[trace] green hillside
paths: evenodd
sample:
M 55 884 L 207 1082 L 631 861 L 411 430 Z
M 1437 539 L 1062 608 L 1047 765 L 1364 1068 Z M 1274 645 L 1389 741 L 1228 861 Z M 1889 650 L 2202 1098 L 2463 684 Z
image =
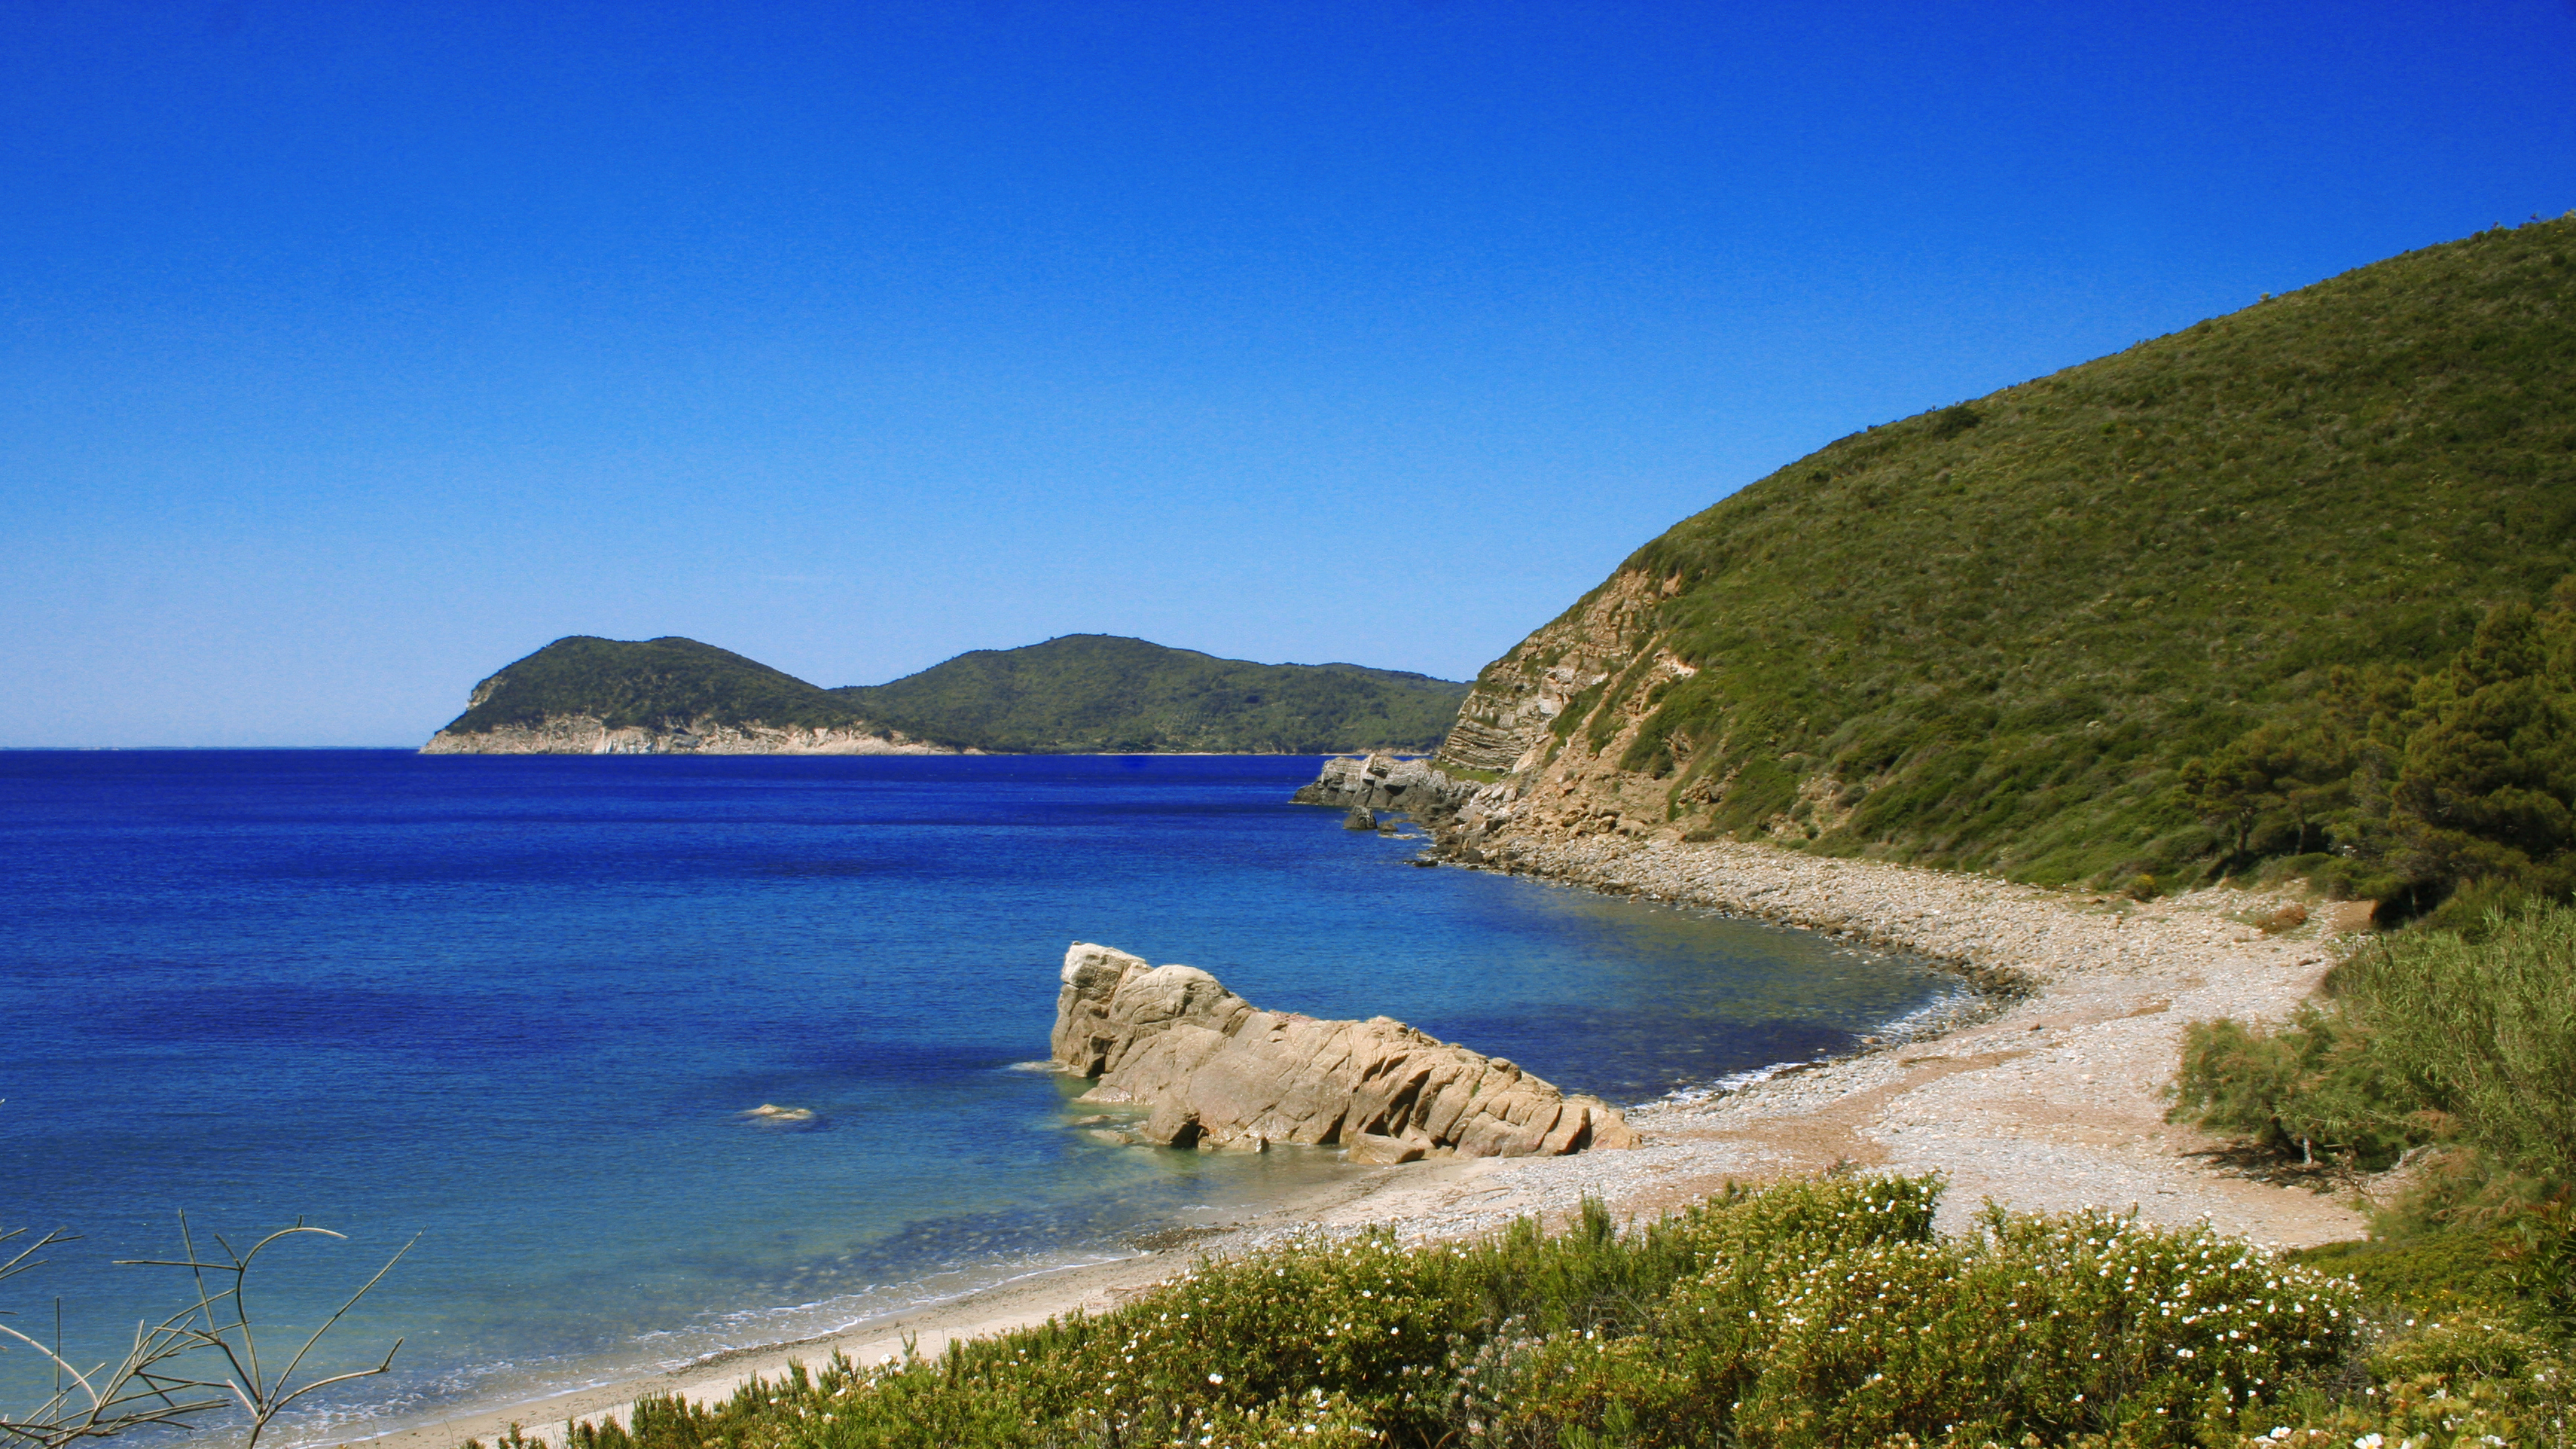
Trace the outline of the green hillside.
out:
M 448 734 L 474 734 L 566 716 L 596 716 L 612 728 L 674 729 L 692 722 L 809 727 L 890 726 L 931 742 L 998 752 L 1135 752 L 1320 753 L 1382 747 L 1429 750 L 1453 721 L 1465 684 L 1349 664 L 1267 665 L 1223 659 L 1133 639 L 1078 634 L 1010 651 L 975 651 L 887 685 L 822 689 L 735 653 L 680 637 L 630 642 L 579 636 L 558 640 L 484 680 Z
M 2460 880 L 2506 877 L 2566 856 L 2576 707 L 2561 615 L 2545 606 L 2576 545 L 2576 220 L 2489 232 L 2400 256 L 2018 387 L 1843 438 L 1672 528 L 1622 565 L 1668 591 L 1628 642 L 1640 660 L 1657 645 L 1700 669 L 1644 698 L 1644 669 L 1618 671 L 1556 720 L 1557 734 L 1668 784 L 1672 815 L 1701 829 L 1748 835 L 1794 816 L 1807 847 L 2144 888 L 2265 865 L 2317 874 L 2353 892 L 2430 899 Z M 2497 646 L 2455 669 L 2452 660 L 2496 610 Z
M 480 733 L 512 725 L 532 726 L 551 716 L 591 715 L 613 728 L 656 727 L 704 717 L 726 725 L 758 720 L 776 726 L 840 726 L 857 721 L 848 705 L 815 686 L 730 651 L 676 636 L 635 643 L 574 635 L 559 640 L 501 670 L 476 687 L 469 710 L 445 728 L 451 733 Z
M 1344 664 L 1264 666 L 1110 635 L 1070 635 L 1020 649 L 971 652 L 885 686 L 841 688 L 830 693 L 861 713 L 932 740 L 1009 752 L 1235 752 L 1320 753 L 1382 747 L 1429 750 L 1449 728 L 1468 686 L 1416 674 Z

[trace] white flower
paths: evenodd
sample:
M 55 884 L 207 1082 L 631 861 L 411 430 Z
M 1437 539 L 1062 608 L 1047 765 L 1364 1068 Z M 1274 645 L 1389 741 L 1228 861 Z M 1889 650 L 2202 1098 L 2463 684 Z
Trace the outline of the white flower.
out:
M 2382 1449 L 2384 1442 L 2383 1436 L 2377 1432 L 2373 1432 L 2360 1437 L 2354 1440 L 2354 1449 Z
M 1211 1384 L 1222 1384 L 1224 1380 L 1222 1374 L 1212 1372 L 1206 1377 Z
M 2269 1433 L 2268 1437 L 2274 1440 L 2286 1439 L 2293 1431 L 2287 1426 L 2275 1426 Z

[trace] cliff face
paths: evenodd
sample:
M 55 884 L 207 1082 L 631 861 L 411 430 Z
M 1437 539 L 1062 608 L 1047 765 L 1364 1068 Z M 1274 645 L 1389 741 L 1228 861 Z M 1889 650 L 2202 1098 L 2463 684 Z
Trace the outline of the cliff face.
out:
M 875 727 L 789 726 L 776 728 L 759 721 L 731 723 L 702 718 L 684 722 L 613 726 L 594 715 L 550 715 L 534 723 L 503 724 L 481 731 L 442 730 L 421 749 L 424 754 L 812 754 L 862 755 L 959 753 L 948 747 L 910 739 L 898 731 Z
M 1454 815 L 1479 788 L 1474 780 L 1454 778 L 1420 759 L 1404 759 L 1381 753 L 1364 757 L 1348 756 L 1326 760 L 1318 778 L 1293 793 L 1292 803 L 1410 813 L 1425 824 L 1436 824 Z
M 1668 819 L 1667 782 L 1617 767 L 1663 686 L 1699 672 L 1662 645 L 1654 628 L 1655 610 L 1673 591 L 1668 582 L 1624 570 L 1482 672 L 1440 752 L 1425 762 L 1382 755 L 1328 760 L 1318 778 L 1295 793 L 1295 803 L 1406 812 L 1433 831 L 1438 850 L 1479 860 L 1508 833 L 1534 841 L 1600 833 L 1683 835 Z M 1556 728 L 1570 710 L 1579 724 L 1594 714 L 1614 723 L 1598 747 L 1589 732 Z M 1615 683 L 1621 697 L 1604 711 L 1601 696 Z
M 1478 851 L 1507 834 L 1552 840 L 1607 833 L 1680 839 L 1686 827 L 1674 820 L 1671 781 L 1621 764 L 1669 688 L 1701 672 L 1674 652 L 1657 624 L 1657 609 L 1679 591 L 1679 580 L 1624 569 L 1482 673 L 1462 710 L 1458 725 L 1432 762 L 1434 774 L 1460 768 L 1505 773 L 1507 779 L 1477 788 L 1433 789 L 1458 801 L 1449 819 L 1431 821 L 1444 848 Z M 1692 754 L 1718 741 L 1683 737 L 1671 747 Z
M 1085 1102 L 1150 1106 L 1140 1140 L 1160 1145 L 1256 1150 L 1271 1142 L 1348 1146 L 1357 1160 L 1400 1163 L 1429 1155 L 1492 1156 L 1558 1155 L 1588 1148 L 1633 1146 L 1638 1140 L 1619 1112 L 1595 1098 L 1568 1095 L 1510 1063 L 1437 1040 L 1390 1018 L 1335 1022 L 1257 1009 L 1205 972 L 1177 964 L 1157 968 L 1127 952 L 1075 942 L 1066 954 L 1051 1053 L 1060 1068 L 1097 1080 Z

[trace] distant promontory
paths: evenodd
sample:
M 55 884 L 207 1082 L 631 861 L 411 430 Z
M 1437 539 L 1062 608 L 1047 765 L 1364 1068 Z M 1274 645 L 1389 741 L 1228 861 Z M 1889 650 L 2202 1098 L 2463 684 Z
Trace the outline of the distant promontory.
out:
M 743 656 L 683 637 L 626 642 L 583 636 L 562 638 L 475 685 L 466 711 L 431 738 L 424 753 L 1329 753 L 1362 750 L 1428 751 L 1445 736 L 1469 687 L 1463 683 L 1345 663 L 1265 665 L 1112 636 L 1069 635 L 1019 649 L 974 651 L 884 685 L 822 688 Z

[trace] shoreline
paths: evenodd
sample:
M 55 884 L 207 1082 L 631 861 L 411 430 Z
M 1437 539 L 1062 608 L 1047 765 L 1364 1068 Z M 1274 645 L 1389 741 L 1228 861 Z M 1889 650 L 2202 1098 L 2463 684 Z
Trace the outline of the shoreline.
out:
M 840 1330 L 782 1342 L 725 1350 L 675 1368 L 560 1392 L 502 1408 L 465 1410 L 439 1418 L 410 1421 L 363 1438 L 324 1434 L 294 1439 L 297 1445 L 366 1445 L 376 1449 L 456 1449 L 471 1437 L 488 1445 L 515 1424 L 531 1439 L 561 1446 L 566 1421 L 613 1415 L 623 1422 L 634 1399 L 649 1394 L 678 1394 L 700 1403 L 720 1402 L 753 1377 L 774 1378 L 795 1363 L 818 1367 L 838 1352 L 863 1365 L 901 1357 L 908 1347 L 934 1358 L 951 1342 L 996 1335 L 1070 1313 L 1104 1311 L 1185 1271 L 1204 1254 L 1230 1252 L 1290 1238 L 1322 1223 L 1368 1223 L 1367 1201 L 1398 1187 L 1419 1187 L 1427 1177 L 1456 1177 L 1491 1158 L 1411 1164 L 1426 1171 L 1399 1181 L 1382 1174 L 1315 1185 L 1224 1227 L 1179 1230 L 1180 1243 L 1135 1249 L 1129 1257 L 1039 1269 L 942 1301 L 869 1319 Z
M 2214 1163 L 2215 1141 L 2163 1122 L 2161 1092 L 2174 1074 L 2183 1025 L 2217 1016 L 2277 1020 L 2312 992 L 2342 951 L 2338 933 L 2359 924 L 2328 908 L 2300 927 L 2271 934 L 2252 923 L 2289 899 L 2219 888 L 2145 904 L 1867 860 L 1821 859 L 1773 846 L 1593 838 L 1529 845 L 1482 869 L 1534 877 L 1555 885 L 1767 920 L 1933 960 L 1957 972 L 1985 1004 L 1940 1030 L 1781 1071 L 1733 1091 L 1627 1109 L 1644 1146 L 1552 1158 L 1456 1159 L 1391 1167 L 1303 1193 L 1246 1219 L 1131 1258 L 1039 1272 L 823 1337 L 731 1351 L 678 1369 L 342 1441 L 392 1449 L 455 1449 L 470 1437 L 489 1442 L 513 1423 L 556 1444 L 567 1418 L 621 1417 L 639 1394 L 677 1393 L 702 1402 L 726 1398 L 744 1381 L 843 1352 L 862 1364 L 917 1351 L 1113 1305 L 1186 1269 L 1201 1255 L 1247 1252 L 1304 1233 L 1386 1228 L 1415 1242 L 1490 1232 L 1523 1215 L 1560 1216 L 1596 1196 L 1621 1217 L 1656 1216 L 1733 1182 L 1760 1182 L 1842 1168 L 1948 1175 L 1938 1226 L 1957 1232 L 1987 1199 L 2018 1210 L 2111 1209 L 2178 1226 L 2198 1221 L 2277 1247 L 2360 1236 L 2364 1219 L 2345 1200 L 2231 1173 Z

